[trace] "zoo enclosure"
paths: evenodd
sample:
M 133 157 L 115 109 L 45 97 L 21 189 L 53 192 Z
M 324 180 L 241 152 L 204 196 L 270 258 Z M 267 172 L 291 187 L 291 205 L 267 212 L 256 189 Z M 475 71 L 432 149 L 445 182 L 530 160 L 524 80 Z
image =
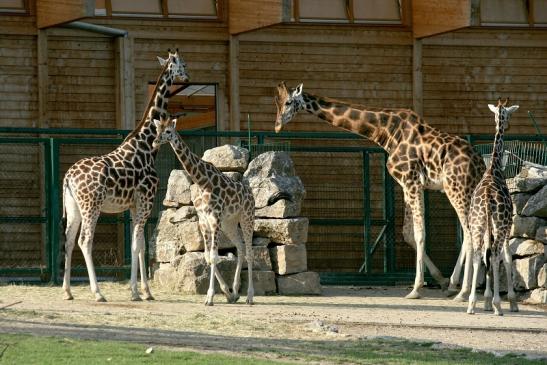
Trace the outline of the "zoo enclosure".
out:
M 233 140 L 251 143 L 252 151 L 262 151 L 288 145 L 298 174 L 302 179 L 307 192 L 301 215 L 310 218 L 308 249 L 309 269 L 320 272 L 323 284 L 387 284 L 412 282 L 414 275 L 414 252 L 402 240 L 402 193 L 385 170 L 385 152 L 378 147 L 372 147 L 361 137 L 348 133 L 285 133 L 278 135 L 272 132 L 221 132 L 200 130 L 181 132 L 193 151 L 201 155 L 204 150 Z M 0 209 L 0 276 L 11 280 L 60 282 L 63 266 L 61 220 L 61 184 L 64 173 L 72 163 L 83 157 L 107 153 L 119 145 L 129 131 L 115 130 L 0 128 L 0 153 L 2 164 L 0 175 L 0 192 L 4 203 Z M 131 224 L 128 212 L 115 215 L 101 215 L 94 240 L 94 258 L 99 278 L 123 278 L 129 275 Z M 427 250 L 433 260 L 445 274 L 449 274 L 457 256 L 461 239 L 456 217 L 443 194 L 431 192 L 426 194 Z M 158 218 L 170 170 L 181 167 L 167 145 L 159 151 L 157 162 L 160 186 L 152 215 L 147 225 L 146 236 L 149 241 Z M 87 273 L 79 250 L 74 250 L 73 271 L 76 277 L 87 281 Z M 541 137 L 507 135 L 506 140 L 540 141 Z M 472 142 L 492 141 L 492 136 L 468 136 Z

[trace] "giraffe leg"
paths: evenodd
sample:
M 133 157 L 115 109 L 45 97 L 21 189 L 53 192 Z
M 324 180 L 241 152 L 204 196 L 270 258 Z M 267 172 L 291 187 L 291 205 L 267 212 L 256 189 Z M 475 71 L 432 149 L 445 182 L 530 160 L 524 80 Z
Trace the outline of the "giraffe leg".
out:
M 475 314 L 474 310 L 476 305 L 476 291 L 478 280 L 478 275 L 480 264 L 481 255 L 478 249 L 473 256 L 473 269 L 474 267 L 472 282 L 471 293 L 470 291 L 469 302 L 467 312 L 469 314 Z
M 472 274 L 473 266 L 472 260 L 473 250 L 473 244 L 471 240 L 471 234 L 469 229 L 467 226 L 467 217 L 460 217 L 460 223 L 462 220 L 466 223 L 463 229 L 464 233 L 464 240 L 460 254 L 461 260 L 464 264 L 464 275 L 462 284 L 461 289 L 457 296 L 454 299 L 454 301 L 465 301 L 466 297 L 470 290 L 470 282 Z M 459 277 L 461 268 L 459 266 L 460 257 L 459 257 L 451 279 L 457 280 Z M 457 281 L 451 281 L 451 286 L 453 289 L 457 285 Z
M 403 228 L 403 233 L 404 241 L 409 245 L 416 251 L 416 244 L 414 238 L 413 220 L 412 215 L 412 210 L 408 204 L 405 204 L 405 212 Z M 424 262 L 434 280 L 440 285 L 442 290 L 446 290 L 448 283 L 448 279 L 445 278 L 426 253 L 424 251 Z
M 498 252 L 493 252 L 491 258 L 492 262 L 493 278 L 493 288 L 494 286 L 493 300 L 494 314 L 500 316 L 504 315 L 501 308 L 501 300 L 499 292 L 499 264 L 500 264 Z
M 232 287 L 232 298 L 229 303 L 235 303 L 239 298 L 239 291 L 241 283 L 241 273 L 243 261 L 244 253 L 242 247 L 242 243 L 240 235 L 237 228 L 237 221 L 232 222 L 226 222 L 223 226 L 223 232 L 236 247 L 237 251 L 237 264 L 234 276 Z
M 141 281 L 141 287 L 145 295 L 145 300 L 154 300 L 149 287 L 147 279 L 147 274 L 144 257 L 145 253 L 145 248 L 144 227 L 150 211 L 152 207 L 152 204 L 144 199 L 138 201 L 139 202 L 136 209 L 131 209 L 131 213 L 133 222 L 132 253 L 131 280 L 131 301 L 141 301 L 141 299 L 137 287 L 137 281 L 138 271 L 140 271 Z
M 254 259 L 252 243 L 252 238 L 254 226 L 253 222 L 254 220 L 254 212 L 253 212 L 243 220 L 245 221 L 239 222 L 242 228 L 245 244 L 246 254 L 245 254 L 248 266 L 248 279 L 247 298 L 246 303 L 250 305 L 254 304 L 254 296 L 253 273 L 253 261 Z
M 211 239 L 211 244 L 209 257 L 211 270 L 209 288 L 207 294 L 206 305 L 211 306 L 213 305 L 213 298 L 215 293 L 214 282 L 215 276 L 219 283 L 221 289 L 224 293 L 229 303 L 232 299 L 232 294 L 231 294 L 228 286 L 224 280 L 221 274 L 216 266 L 219 262 L 218 249 L 218 239 L 220 231 L 218 223 L 214 225 L 215 229 L 212 230 Z
M 419 299 L 421 296 L 419 290 L 423 287 L 424 279 L 424 264 L 425 242 L 424 231 L 425 233 L 424 210 L 424 202 L 423 191 L 421 190 L 412 194 L 409 189 L 405 189 L 405 201 L 408 202 L 412 209 L 413 217 L 414 242 L 416 243 L 416 275 L 413 290 L 404 298 L 409 299 Z
M 106 300 L 99 290 L 92 258 L 92 247 L 94 232 L 99 215 L 99 211 L 98 210 L 89 214 L 91 216 L 82 217 L 81 231 L 78 243 L 82 251 L 86 264 L 90 282 L 91 291 L 94 295 L 97 302 L 106 302 Z
M 63 288 L 64 294 L 63 298 L 66 300 L 72 300 L 73 298 L 70 288 L 71 268 L 71 260 L 73 249 L 75 245 L 76 238 L 81 221 L 81 217 L 78 205 L 70 193 L 65 191 L 63 200 L 65 205 L 66 215 L 65 244 L 65 262 L 64 269 Z
M 485 288 L 484 297 L 484 310 L 487 311 L 493 311 L 492 300 L 493 296 L 492 287 L 492 268 L 490 264 L 490 267 L 486 272 Z
M 508 244 L 507 237 L 504 242 L 503 254 L 503 258 L 506 274 L 507 285 L 508 293 L 508 299 L 510 303 L 510 312 L 518 312 L 519 310 L 512 280 L 512 260 Z

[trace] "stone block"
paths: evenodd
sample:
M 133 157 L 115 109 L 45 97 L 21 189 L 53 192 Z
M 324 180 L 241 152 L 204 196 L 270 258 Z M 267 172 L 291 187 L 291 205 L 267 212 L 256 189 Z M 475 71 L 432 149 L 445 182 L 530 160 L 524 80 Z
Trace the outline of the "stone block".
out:
M 510 237 L 519 237 L 534 238 L 539 227 L 545 225 L 546 225 L 547 221 L 544 219 L 536 217 L 524 217 L 518 215 L 514 217 L 513 222 L 510 233 Z
M 170 218 L 170 222 L 172 223 L 176 223 L 181 222 L 187 220 L 193 221 L 197 221 L 197 213 L 195 207 L 192 205 L 186 205 L 188 206 L 183 206 L 177 209 L 174 215 Z
M 547 289 L 542 288 L 538 288 L 533 290 L 532 290 L 529 297 L 526 301 L 527 303 L 532 304 L 547 304 Z
M 520 214 L 521 214 L 522 210 L 532 195 L 527 193 L 518 193 L 511 195 L 511 196 L 513 204 L 513 215 Z
M 523 257 L 526 256 L 530 256 L 544 253 L 544 245 L 542 242 L 531 239 L 522 238 L 513 238 L 509 240 L 509 245 L 510 251 L 512 256 L 519 256 Z
M 319 295 L 322 293 L 319 276 L 316 272 L 301 272 L 293 275 L 277 276 L 278 293 L 282 295 Z
M 546 262 L 540 270 L 539 269 L 538 278 L 538 286 L 543 288 L 547 288 L 547 264 Z
M 190 186 L 192 182 L 191 178 L 185 170 L 172 170 L 169 177 L 168 181 L 166 194 L 163 203 L 164 206 L 171 207 L 178 207 L 182 205 L 192 205 L 190 194 Z
M 249 158 L 249 152 L 244 148 L 237 146 L 227 144 L 222 146 L 213 148 L 205 151 L 202 158 L 203 160 L 211 163 L 217 167 L 221 171 L 234 171 L 242 173 L 247 169 Z
M 544 243 L 545 244 L 547 244 L 547 226 L 543 225 L 545 226 L 540 226 L 537 230 L 535 235 L 535 239 Z
M 227 171 L 222 173 L 232 179 L 236 181 L 242 181 L 242 177 L 243 177 L 242 173 L 238 172 L 231 171 Z
M 267 247 L 271 242 L 271 241 L 269 238 L 265 237 L 253 237 L 252 245 L 255 246 L 263 246 Z
M 527 202 L 522 211 L 522 216 L 534 216 L 547 218 L 547 185 L 545 185 L 536 193 L 532 196 L 530 198 Z
M 284 199 L 278 201 L 270 206 L 267 206 L 263 208 L 256 209 L 255 213 L 255 217 L 264 218 L 284 218 L 295 217 L 299 215 L 301 208 L 301 203 L 295 203 Z
M 518 175 L 514 179 L 517 190 L 521 192 L 534 192 L 538 190 L 542 187 L 547 184 L 547 170 L 534 167 L 524 167 Z
M 269 249 L 265 246 L 253 246 L 253 270 L 266 271 L 272 271 L 272 265 L 270 257 Z M 244 257 L 243 264 L 243 268 L 247 268 L 247 262 Z
M 273 271 L 259 271 L 253 270 L 253 284 L 254 292 L 255 296 L 271 295 L 276 293 L 277 289 L 276 287 L 275 274 Z M 246 295 L 248 286 L 248 270 L 243 270 L 241 274 L 241 282 L 240 295 Z
M 534 289 L 538 287 L 538 281 L 537 283 L 538 274 L 545 261 L 544 255 L 537 255 L 519 259 L 513 260 L 514 265 L 513 272 L 514 285 L 515 289 L 520 290 L 527 290 Z
M 275 219 L 263 219 L 261 218 L 255 219 L 254 226 L 255 235 L 268 238 L 273 242 L 283 244 L 301 244 L 307 242 L 309 219 L 302 217 L 297 218 Z
M 247 177 L 252 191 L 255 198 L 255 206 L 260 208 L 256 209 L 255 216 L 260 217 L 266 217 L 279 218 L 294 217 L 300 215 L 301 205 L 306 192 L 300 178 L 296 176 L 283 176 L 275 175 L 270 177 Z M 289 200 L 281 200 L 270 206 L 267 206 L 268 200 L 273 196 L 280 192 L 288 194 L 292 198 Z
M 266 178 L 274 176 L 288 176 L 290 177 L 295 176 L 294 164 L 288 153 L 279 151 L 270 151 L 261 154 L 252 160 L 244 174 L 245 179 L 262 178 Z
M 278 274 L 283 275 L 307 271 L 307 254 L 305 245 L 301 244 L 297 244 L 295 245 L 283 245 L 270 248 L 270 255 L 274 272 Z

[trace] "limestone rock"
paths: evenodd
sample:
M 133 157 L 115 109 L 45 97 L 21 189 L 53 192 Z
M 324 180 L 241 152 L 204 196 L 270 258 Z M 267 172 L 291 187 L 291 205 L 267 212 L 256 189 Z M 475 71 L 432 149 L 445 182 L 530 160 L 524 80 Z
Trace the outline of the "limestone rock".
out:
M 303 184 L 299 177 L 295 176 L 281 176 L 275 175 L 267 178 L 259 177 L 249 177 L 248 180 L 255 199 L 255 205 L 262 208 L 256 210 L 255 215 L 258 217 L 268 217 L 279 218 L 294 217 L 300 215 L 301 205 L 306 193 Z M 269 199 L 279 192 L 283 192 L 291 195 L 291 200 L 281 200 L 270 206 L 266 205 Z
M 206 294 L 209 286 L 209 267 L 206 263 L 203 252 L 189 252 L 179 257 L 175 264 L 166 264 L 160 265 L 160 269 L 154 273 L 154 280 L 163 287 L 177 292 L 189 294 Z M 236 262 L 236 258 L 232 255 L 220 256 L 220 260 L 217 268 L 229 286 L 231 286 L 235 272 Z M 220 294 L 220 289 L 215 279 L 216 292 Z
M 519 237 L 534 238 L 539 227 L 545 225 L 546 225 L 547 221 L 544 219 L 536 217 L 525 217 L 517 215 L 513 218 L 513 223 L 510 234 L 511 237 Z
M 547 217 L 547 185 L 545 185 L 541 190 L 532 196 L 528 201 L 524 207 L 522 211 L 522 216 L 528 216 Z
M 221 171 L 236 171 L 242 173 L 246 170 L 249 158 L 249 152 L 244 148 L 228 144 L 222 146 L 213 148 L 205 151 L 202 159 L 211 163 L 217 167 Z
M 224 174 L 225 175 L 232 179 L 236 181 L 242 181 L 242 179 L 243 175 L 239 172 L 229 171 L 225 171 L 227 172 L 223 172 Z
M 272 271 L 272 266 L 269 250 L 268 250 L 267 246 L 254 246 L 253 249 L 253 270 L 266 271 Z M 243 264 L 243 268 L 247 268 L 247 262 L 244 257 Z
M 276 246 L 270 249 L 270 255 L 274 272 L 278 274 L 283 275 L 307 271 L 307 254 L 305 245 L 301 244 L 297 244 L 295 245 L 286 245 Z
M 181 205 L 191 205 L 192 203 L 190 197 L 190 185 L 192 184 L 192 180 L 185 170 L 172 170 L 168 181 L 166 194 L 163 203 L 164 206 L 171 207 L 178 207 Z
M 527 303 L 532 304 L 547 304 L 547 289 L 541 288 L 537 288 L 530 292 L 530 296 L 526 301 Z
M 527 193 L 518 193 L 511 195 L 511 196 L 513 204 L 513 215 L 517 214 L 521 214 L 522 210 L 532 195 Z
M 520 259 L 514 260 L 513 276 L 515 289 L 520 290 L 528 290 L 533 289 L 538 287 L 537 279 L 540 268 L 544 265 L 545 259 L 544 255 L 536 255 L 534 256 L 527 257 Z
M 538 254 L 544 254 L 544 245 L 542 242 L 531 239 L 519 238 L 512 238 L 509 242 L 510 251 L 512 256 L 516 255 L 517 256 L 530 256 Z
M 547 263 L 545 263 L 541 268 L 538 273 L 538 286 L 543 288 L 547 288 Z
M 183 206 L 177 209 L 175 213 L 170 219 L 169 221 L 172 223 L 178 223 L 187 220 L 196 221 L 197 219 L 197 213 L 195 207 L 191 205 L 186 205 L 188 206 Z
M 290 177 L 295 176 L 294 164 L 288 153 L 277 151 L 270 151 L 261 154 L 251 161 L 244 175 L 245 179 L 262 178 L 266 178 L 274 176 L 286 176 Z
M 252 245 L 255 246 L 263 246 L 267 247 L 270 243 L 271 241 L 269 238 L 265 237 L 253 237 Z
M 545 244 L 547 244 L 547 226 L 540 226 L 537 230 L 535 235 L 535 239 L 544 243 Z
M 257 236 L 266 237 L 277 243 L 286 244 L 301 244 L 307 242 L 309 219 L 302 217 L 297 218 L 277 219 L 263 219 L 261 218 L 255 219 L 254 226 L 254 231 Z
M 259 271 L 253 270 L 253 284 L 254 292 L 255 296 L 271 295 L 276 293 L 276 288 L 275 273 L 272 271 Z M 241 274 L 241 282 L 240 295 L 246 295 L 248 286 L 248 270 L 243 270 Z
M 321 288 L 319 276 L 316 272 L 302 272 L 296 274 L 283 276 L 279 276 L 276 278 L 278 287 L 279 294 L 286 295 L 317 295 L 321 294 Z
M 159 219 L 150 241 L 150 251 L 153 258 L 158 262 L 169 262 L 176 256 L 183 253 L 185 251 L 181 242 L 177 238 L 176 233 L 176 226 L 170 222 L 171 218 L 176 214 L 176 210 L 172 208 L 164 210 L 160 214 Z

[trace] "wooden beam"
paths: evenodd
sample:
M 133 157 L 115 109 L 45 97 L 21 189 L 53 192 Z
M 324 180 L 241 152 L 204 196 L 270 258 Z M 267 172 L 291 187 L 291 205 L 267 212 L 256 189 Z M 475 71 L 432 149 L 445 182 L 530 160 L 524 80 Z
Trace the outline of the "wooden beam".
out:
M 47 30 L 38 30 L 37 37 L 37 62 L 38 84 L 38 128 L 49 128 L 48 113 L 48 87 L 49 83 L 48 74 L 48 37 Z
M 413 32 L 415 38 L 420 38 L 442 33 L 470 26 L 471 24 L 471 0 L 450 1 L 448 0 L 412 0 L 412 10 Z
M 131 37 L 116 37 L 114 41 L 116 44 L 116 51 L 117 55 L 116 64 L 116 115 L 117 127 L 121 129 L 134 129 L 136 121 L 135 116 L 134 68 L 133 57 L 134 39 Z
M 90 17 L 94 16 L 95 6 L 95 0 L 40 0 L 36 2 L 36 17 L 37 27 L 41 29 L 69 22 L 86 17 Z
M 413 43 L 413 66 L 412 70 L 413 76 L 413 85 L 412 89 L 413 93 L 413 108 L 416 113 L 423 116 L 423 84 L 422 61 L 422 41 L 416 38 Z
M 526 2 L 527 10 L 528 22 L 531 27 L 534 27 L 535 25 L 535 19 L 534 12 L 535 0 L 527 0 Z
M 236 34 L 280 23 L 290 18 L 288 0 L 239 0 L 230 2 L 228 10 L 228 21 L 230 34 Z
M 240 131 L 240 109 L 239 86 L 239 36 L 235 35 L 231 35 L 229 45 L 229 72 L 230 94 L 230 124 L 229 129 L 233 131 Z
M 346 0 L 346 13 L 350 23 L 354 23 L 354 11 L 353 0 Z
M 167 18 L 169 13 L 167 0 L 161 0 L 161 8 L 163 17 Z
M 177 130 L 182 130 L 199 129 L 213 127 L 216 125 L 216 111 L 209 111 L 207 112 L 188 116 L 178 117 Z

